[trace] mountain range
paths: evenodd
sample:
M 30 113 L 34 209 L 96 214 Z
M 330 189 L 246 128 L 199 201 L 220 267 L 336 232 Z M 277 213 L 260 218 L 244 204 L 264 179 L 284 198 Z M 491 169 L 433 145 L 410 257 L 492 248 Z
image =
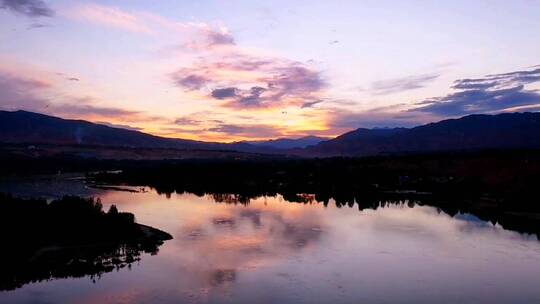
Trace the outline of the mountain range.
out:
M 127 147 L 195 149 L 221 149 L 226 148 L 225 144 L 181 139 L 166 138 L 152 135 L 137 131 L 103 125 L 81 120 L 64 119 L 47 115 L 25 111 L 0 111 L 0 142 L 9 143 L 24 143 L 70 145 L 120 146 Z
M 315 136 L 306 136 L 298 138 L 281 138 L 268 140 L 254 141 L 245 141 L 243 142 L 255 146 L 264 148 L 279 149 L 285 149 L 304 148 L 315 145 L 319 143 L 329 139 L 330 138 Z
M 160 137 L 137 131 L 113 127 L 81 120 L 71 120 L 25 111 L 0 111 L 0 142 L 6 144 L 33 144 L 78 145 L 106 147 L 119 147 L 161 149 L 232 151 L 292 155 L 310 157 L 349 156 L 362 156 L 390 154 L 420 153 L 490 149 L 540 149 L 540 113 L 509 113 L 494 115 L 471 115 L 456 119 L 445 120 L 412 128 L 370 129 L 361 128 L 330 139 L 312 136 L 295 139 L 283 138 L 265 141 L 249 141 L 229 143 L 208 142 Z
M 19 110 L 20 111 L 0 111 L 0 142 L 4 143 L 27 144 L 85 145 L 107 147 L 154 148 L 168 149 L 229 150 L 259 153 L 278 153 L 285 149 L 302 148 L 316 144 L 326 139 L 321 137 L 309 136 L 296 139 L 283 138 L 274 140 L 260 141 L 245 141 L 230 143 L 207 142 L 191 140 L 161 137 L 148 134 L 138 131 L 120 128 L 108 125 L 79 120 L 64 119 L 57 117 L 31 112 Z
M 423 153 L 450 151 L 464 151 L 494 149 L 540 149 L 540 113 L 529 113 L 507 113 L 495 115 L 471 115 L 456 119 L 449 119 L 412 128 L 375 129 L 358 129 L 300 151 L 300 154 L 308 156 L 362 156 L 388 154 Z

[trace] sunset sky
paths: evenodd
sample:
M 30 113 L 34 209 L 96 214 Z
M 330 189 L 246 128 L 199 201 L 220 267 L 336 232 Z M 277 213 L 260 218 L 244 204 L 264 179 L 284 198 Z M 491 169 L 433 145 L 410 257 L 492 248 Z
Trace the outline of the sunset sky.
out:
M 228 141 L 311 135 L 334 136 L 359 127 L 384 127 L 409 126 L 475 113 L 495 113 L 507 111 L 539 111 L 540 105 L 540 1 L 237 1 L 227 0 L 205 1 L 102 1 L 0 0 L 0 110 L 21 109 L 131 128 L 163 136 L 218 141 Z

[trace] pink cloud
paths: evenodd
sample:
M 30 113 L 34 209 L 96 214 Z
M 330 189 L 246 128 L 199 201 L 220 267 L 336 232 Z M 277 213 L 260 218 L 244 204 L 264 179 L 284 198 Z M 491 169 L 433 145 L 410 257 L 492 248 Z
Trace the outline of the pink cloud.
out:
M 212 26 L 203 22 L 182 22 L 168 19 L 158 15 L 142 11 L 129 12 L 116 7 L 94 4 L 88 4 L 75 7 L 66 13 L 68 16 L 74 19 L 89 22 L 98 25 L 110 27 L 130 32 L 144 34 L 161 35 L 174 34 L 183 37 L 187 40 L 182 44 L 184 48 L 193 49 L 203 49 L 226 45 L 231 45 L 235 44 L 234 38 L 227 28 L 222 26 Z
M 150 34 L 152 31 L 145 23 L 142 19 L 133 14 L 123 11 L 118 8 L 94 4 L 85 5 L 76 7 L 71 13 L 73 17 L 93 23 L 128 31 L 138 33 Z

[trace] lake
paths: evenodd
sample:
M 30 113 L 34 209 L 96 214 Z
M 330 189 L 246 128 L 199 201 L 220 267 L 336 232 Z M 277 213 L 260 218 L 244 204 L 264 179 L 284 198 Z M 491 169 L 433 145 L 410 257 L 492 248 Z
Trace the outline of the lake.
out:
M 540 302 L 540 243 L 535 235 L 518 233 L 479 219 L 471 214 L 448 215 L 434 207 L 416 205 L 407 201 L 395 204 L 382 203 L 374 209 L 338 208 L 331 202 L 326 206 L 315 201 L 300 203 L 288 202 L 280 196 L 265 197 L 244 201 L 233 195 L 160 194 L 148 187 L 135 187 L 133 192 L 88 188 L 77 175 L 0 182 L 0 191 L 9 191 L 19 195 L 53 197 L 64 194 L 76 194 L 100 197 L 106 209 L 113 202 L 120 210 L 134 213 L 138 222 L 170 232 L 175 238 L 164 243 L 156 255 L 146 254 L 130 267 L 103 274 L 100 278 L 59 279 L 28 284 L 16 290 L 0 292 L 0 303 L 536 303 Z

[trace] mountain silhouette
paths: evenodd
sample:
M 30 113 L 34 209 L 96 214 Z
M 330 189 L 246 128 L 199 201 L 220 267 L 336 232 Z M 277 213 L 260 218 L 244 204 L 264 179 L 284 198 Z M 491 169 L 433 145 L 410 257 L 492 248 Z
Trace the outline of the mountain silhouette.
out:
M 166 138 L 152 135 L 137 131 L 113 127 L 81 120 L 71 120 L 25 111 L 0 111 L 0 142 L 9 143 L 21 143 L 71 145 L 85 145 L 152 148 L 202 149 L 228 149 L 227 144 L 180 139 Z
M 124 147 L 137 148 L 233 151 L 276 154 L 285 154 L 308 157 L 352 156 L 441 152 L 446 151 L 462 151 L 492 149 L 540 149 L 540 113 L 509 113 L 494 115 L 471 115 L 456 119 L 449 119 L 412 128 L 367 129 L 361 128 L 328 140 L 320 137 L 310 136 L 297 139 L 283 138 L 265 141 L 248 141 L 232 143 L 222 143 L 160 137 L 137 131 L 113 127 L 81 120 L 71 120 L 25 111 L 0 111 L 0 142 L 14 144 L 35 144 L 80 145 L 107 147 Z
M 64 119 L 43 114 L 20 110 L 18 111 L 0 111 L 0 142 L 15 144 L 44 144 L 67 145 L 78 145 L 108 147 L 151 148 L 181 149 L 192 150 L 235 151 L 257 153 L 284 153 L 286 149 L 303 147 L 320 142 L 325 138 L 307 136 L 299 139 L 290 139 L 284 138 L 275 140 L 252 142 L 221 143 L 161 137 L 148 134 L 139 131 L 125 129 L 108 125 L 79 120 Z
M 358 129 L 344 134 L 335 138 L 301 150 L 296 150 L 297 154 L 309 156 L 362 156 L 388 154 L 423 153 L 449 151 L 461 151 L 491 149 L 535 149 L 540 148 L 540 113 L 506 113 L 495 115 L 471 115 L 456 119 L 449 119 L 412 128 L 374 129 Z

